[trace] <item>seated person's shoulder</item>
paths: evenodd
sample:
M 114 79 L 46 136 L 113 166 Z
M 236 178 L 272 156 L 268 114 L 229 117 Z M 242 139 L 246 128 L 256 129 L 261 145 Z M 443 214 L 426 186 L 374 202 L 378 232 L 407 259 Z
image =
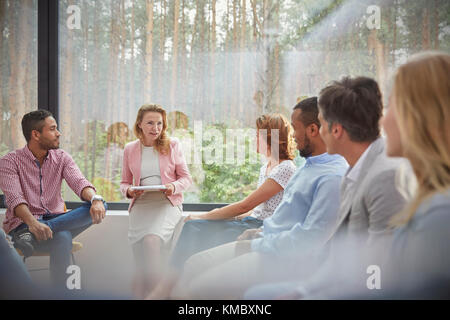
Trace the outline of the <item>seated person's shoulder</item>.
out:
M 281 163 L 282 166 L 289 169 L 290 170 L 294 170 L 294 172 L 297 168 L 297 167 L 294 161 L 292 160 L 286 160 Z
M 0 157 L 0 167 L 5 165 L 8 163 L 13 163 L 15 164 L 20 162 L 20 150 L 15 150 L 3 155 L 5 156 Z
M 72 156 L 66 151 L 62 149 L 54 149 L 49 151 L 52 152 L 52 158 L 58 162 L 60 161 L 64 162 L 68 160 L 73 160 Z
M 395 158 L 388 158 L 381 164 L 373 167 L 368 170 L 366 179 L 365 184 L 372 186 L 382 186 L 387 184 L 391 184 L 392 186 L 396 186 L 400 183 L 401 184 L 408 183 L 406 184 L 414 183 L 415 177 L 413 172 L 410 166 L 405 159 Z
M 340 185 L 340 184 L 342 180 L 342 175 L 338 173 L 334 172 L 329 172 L 319 176 L 317 179 L 317 183 L 324 184 L 336 184 Z
M 446 190 L 448 191 L 444 193 L 437 193 L 422 202 L 417 211 L 415 215 L 416 218 L 421 220 L 421 222 L 428 225 L 429 224 L 439 226 L 445 226 L 446 229 L 450 223 L 450 190 Z
M 17 155 L 17 151 L 12 151 L 0 157 L 0 161 L 5 160 L 9 160 L 14 159 Z

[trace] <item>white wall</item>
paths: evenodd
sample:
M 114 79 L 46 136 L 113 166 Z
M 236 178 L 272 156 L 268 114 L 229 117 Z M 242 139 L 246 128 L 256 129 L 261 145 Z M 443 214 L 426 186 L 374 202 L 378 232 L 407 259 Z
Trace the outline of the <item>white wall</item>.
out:
M 128 211 L 109 211 L 106 217 L 101 224 L 93 225 L 78 236 L 75 240 L 83 243 L 83 249 L 75 253 L 76 264 L 81 268 L 82 282 L 82 286 L 85 290 L 114 295 L 127 296 L 131 295 L 131 287 L 134 264 L 132 250 L 128 243 L 127 233 L 128 231 Z M 29 269 L 43 268 L 48 267 L 49 261 L 49 257 L 29 257 L 26 262 Z M 35 271 L 31 272 L 32 279 L 38 283 L 44 285 L 48 283 L 49 273 L 46 271 Z M 3 222 L 5 209 L 0 209 L 0 222 Z

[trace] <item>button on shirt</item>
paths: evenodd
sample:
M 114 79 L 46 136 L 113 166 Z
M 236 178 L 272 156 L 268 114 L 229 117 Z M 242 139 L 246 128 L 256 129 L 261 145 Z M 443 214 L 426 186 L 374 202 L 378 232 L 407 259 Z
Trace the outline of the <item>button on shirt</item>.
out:
M 326 240 L 337 221 L 337 217 L 339 206 L 339 189 L 342 178 L 348 169 L 348 165 L 344 158 L 338 155 L 324 154 L 307 158 L 305 165 L 297 170 L 286 187 L 282 201 L 271 217 L 264 220 L 262 238 L 254 239 L 251 243 L 252 251 L 275 254 L 293 254 L 313 250 L 315 245 L 320 245 Z
M 6 207 L 7 205 L 6 217 L 3 223 L 3 227 L 6 233 L 8 233 L 24 222 L 14 215 L 14 209 L 21 204 L 26 204 L 34 217 L 38 219 L 44 214 L 55 214 L 64 212 L 64 202 L 61 195 L 61 188 L 62 180 L 65 179 L 70 188 L 81 198 L 81 192 L 86 187 L 90 187 L 96 190 L 93 186 L 83 175 L 69 154 L 61 149 L 49 150 L 47 155 L 41 167 L 39 162 L 29 149 L 27 145 L 23 148 L 12 152 L 0 159 L 0 189 L 4 192 Z

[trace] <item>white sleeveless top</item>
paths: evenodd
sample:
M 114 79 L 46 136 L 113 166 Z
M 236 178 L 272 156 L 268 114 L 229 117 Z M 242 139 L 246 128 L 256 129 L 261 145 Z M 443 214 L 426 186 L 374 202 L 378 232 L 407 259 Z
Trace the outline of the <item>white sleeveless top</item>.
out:
M 262 220 L 271 216 L 283 198 L 284 190 L 288 182 L 292 176 L 295 172 L 297 168 L 295 164 L 292 160 L 285 160 L 273 168 L 272 169 L 268 176 L 266 176 L 266 172 L 268 164 L 267 163 L 261 167 L 258 182 L 258 189 L 268 178 L 272 179 L 280 185 L 283 189 L 275 195 L 266 201 L 260 204 L 253 209 L 251 216 L 260 220 Z
M 148 147 L 142 146 L 141 176 L 140 181 L 140 185 L 142 186 L 161 185 L 162 183 L 160 173 L 159 156 L 156 150 L 152 147 Z

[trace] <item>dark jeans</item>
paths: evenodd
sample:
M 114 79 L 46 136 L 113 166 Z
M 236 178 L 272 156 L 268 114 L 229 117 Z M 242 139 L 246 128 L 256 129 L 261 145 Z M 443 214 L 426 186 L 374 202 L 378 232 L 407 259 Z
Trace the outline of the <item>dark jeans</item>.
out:
M 185 262 L 191 255 L 229 242 L 235 241 L 238 236 L 242 234 L 245 230 L 259 228 L 263 225 L 263 221 L 252 217 L 246 217 L 241 220 L 190 220 L 184 225 L 181 233 L 173 252 L 171 259 L 171 265 L 180 270 L 182 268 Z
M 45 241 L 40 241 L 35 247 L 35 251 L 50 253 L 50 271 L 51 279 L 54 285 L 60 288 L 65 288 L 68 275 L 66 273 L 67 268 L 71 263 L 72 239 L 92 225 L 92 219 L 90 213 L 91 204 L 86 202 L 81 206 L 66 213 L 56 214 L 45 214 L 38 221 L 47 225 L 53 231 L 53 238 Z M 28 226 L 24 223 L 10 232 L 11 237 L 16 232 Z

